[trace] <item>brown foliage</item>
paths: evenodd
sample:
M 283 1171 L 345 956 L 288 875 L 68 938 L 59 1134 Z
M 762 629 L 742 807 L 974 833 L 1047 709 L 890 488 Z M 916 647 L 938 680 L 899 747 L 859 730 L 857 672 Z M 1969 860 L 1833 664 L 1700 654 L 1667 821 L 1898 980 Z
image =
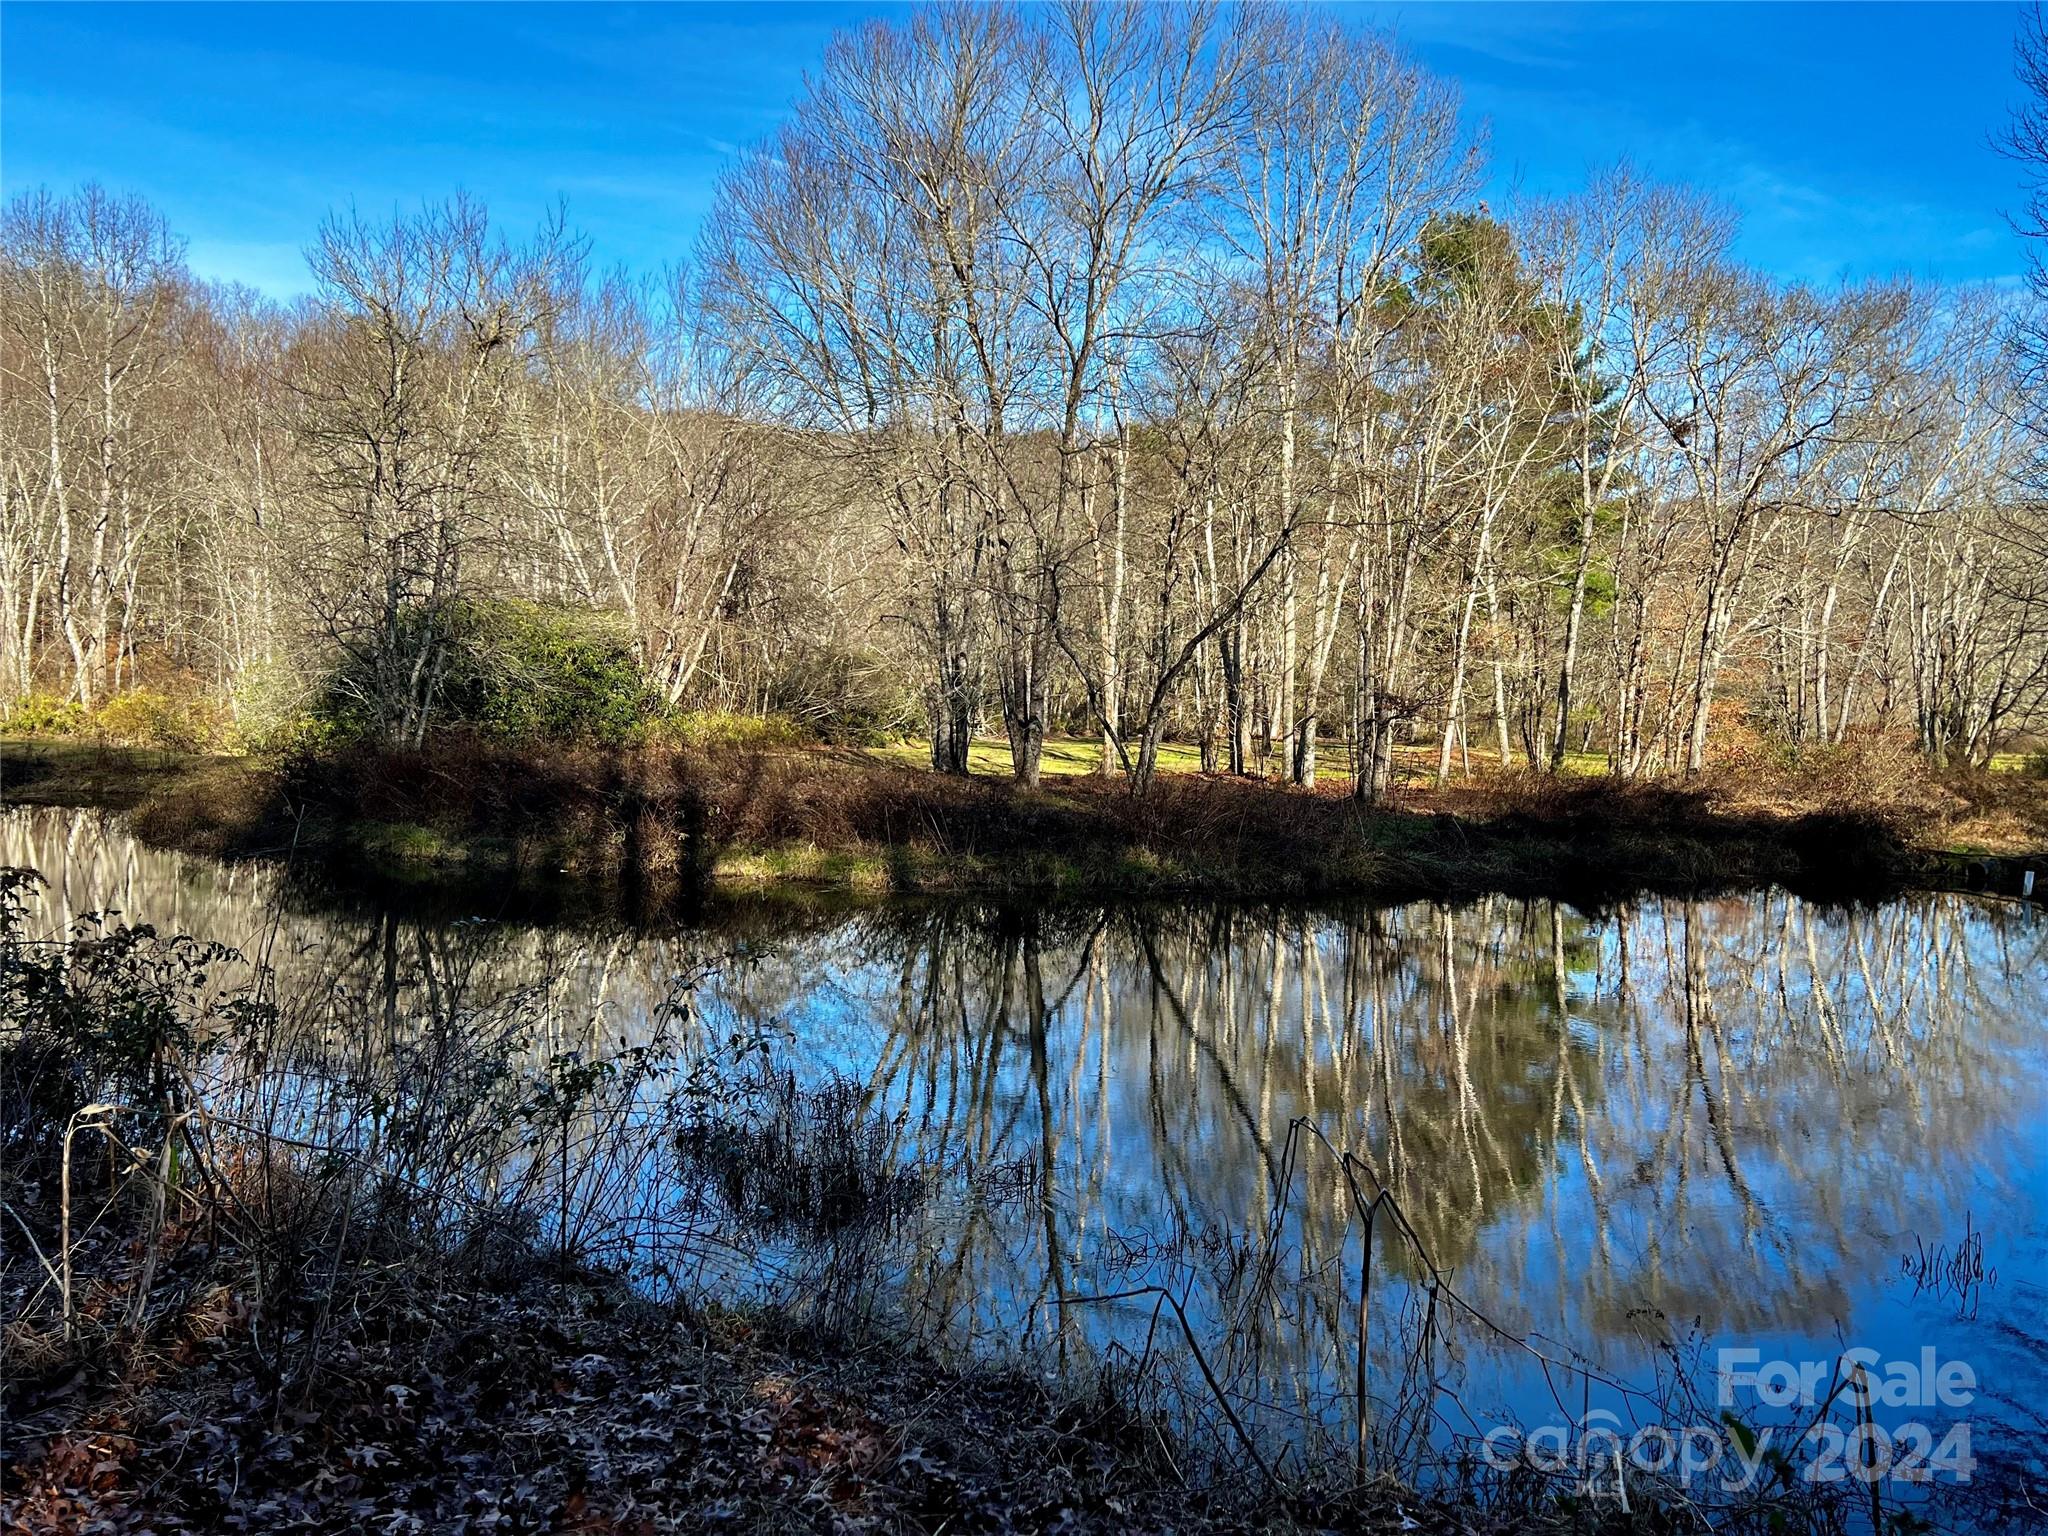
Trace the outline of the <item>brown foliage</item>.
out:
M 1266 898 L 1334 894 L 1453 896 L 1487 890 L 1607 897 L 1638 890 L 1773 880 L 1808 886 L 1944 878 L 1927 860 L 1948 850 L 2011 856 L 2048 850 L 2048 781 L 2023 773 L 1931 769 L 1910 743 L 1873 735 L 1796 754 L 1764 747 L 1694 778 L 1638 780 L 1505 769 L 1363 805 L 1338 789 L 1309 791 L 1214 775 L 1165 775 L 1135 798 L 1120 781 L 1075 776 L 1028 791 L 1006 780 L 945 776 L 845 749 L 769 747 L 514 747 L 473 736 L 444 735 L 413 751 L 365 745 L 296 760 L 273 772 L 215 759 L 120 795 L 146 840 L 220 855 L 286 854 L 320 864 L 516 870 L 548 883 L 567 870 L 584 885 L 660 900 L 703 886 L 734 860 L 756 862 L 765 881 L 842 880 L 844 860 L 865 861 L 865 889 L 1198 893 Z M 64 803 L 61 764 L 27 785 L 30 797 Z M 22 766 L 8 762 L 16 793 Z

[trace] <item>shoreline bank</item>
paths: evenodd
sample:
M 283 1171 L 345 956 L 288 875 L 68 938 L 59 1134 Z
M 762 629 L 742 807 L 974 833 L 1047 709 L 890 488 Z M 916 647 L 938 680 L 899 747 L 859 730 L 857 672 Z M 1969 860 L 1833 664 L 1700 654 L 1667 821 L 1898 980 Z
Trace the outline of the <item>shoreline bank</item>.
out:
M 1726 774 L 1696 782 L 1635 782 L 1508 773 L 1401 793 L 1369 807 L 1338 793 L 1195 775 L 1163 777 L 1145 799 L 1099 778 L 1049 780 L 1035 791 L 988 779 L 951 779 L 856 752 L 823 749 L 685 754 L 516 751 L 465 740 L 412 753 L 359 752 L 283 765 L 65 742 L 0 741 L 0 805 L 66 806 L 122 813 L 145 844 L 212 857 L 301 862 L 343 882 L 508 889 L 655 914 L 728 899 L 855 903 L 901 896 L 995 899 L 1203 898 L 1247 901 L 1461 899 L 1492 893 L 1592 902 L 1775 884 L 1816 896 L 1857 900 L 1915 887 L 2020 893 L 2031 869 L 2037 896 L 2048 890 L 2048 783 L 2009 773 L 1872 786 L 1848 763 L 1768 782 Z

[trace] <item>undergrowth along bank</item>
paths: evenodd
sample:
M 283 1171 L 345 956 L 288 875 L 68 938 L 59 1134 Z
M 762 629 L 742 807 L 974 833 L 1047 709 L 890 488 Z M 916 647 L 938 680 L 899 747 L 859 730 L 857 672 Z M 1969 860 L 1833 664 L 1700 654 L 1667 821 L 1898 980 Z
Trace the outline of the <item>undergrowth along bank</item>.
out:
M 1694 780 L 1643 781 L 1502 771 L 1365 804 L 1348 796 L 1217 776 L 1166 775 L 1143 797 L 1095 776 L 1058 779 L 1031 791 L 1001 781 L 944 776 L 847 749 L 518 747 L 470 736 L 446 736 L 413 750 L 360 745 L 277 762 L 10 744 L 0 751 L 0 784 L 10 802 L 92 804 L 131 812 L 135 833 L 152 844 L 230 858 L 294 856 L 381 878 L 440 880 L 462 874 L 603 887 L 655 908 L 723 890 L 834 889 L 856 894 L 1195 895 L 1257 899 L 1553 894 L 1595 899 L 1776 881 L 1819 894 L 1876 895 L 1911 884 L 2016 886 L 2019 869 L 2048 849 L 2048 782 L 2021 773 L 1932 772 L 1921 759 L 1872 742 L 1790 763 L 1739 764 Z

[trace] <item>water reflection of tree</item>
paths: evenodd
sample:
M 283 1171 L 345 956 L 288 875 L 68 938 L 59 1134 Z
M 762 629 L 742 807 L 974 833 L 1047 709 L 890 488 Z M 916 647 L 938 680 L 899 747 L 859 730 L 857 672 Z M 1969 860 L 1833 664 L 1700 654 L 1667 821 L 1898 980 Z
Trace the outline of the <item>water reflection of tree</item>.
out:
M 1891 1263 L 1902 1233 L 1942 1228 L 1968 1204 L 1971 1169 L 1999 1126 L 2021 1113 L 2041 1070 L 2027 978 L 2039 974 L 2041 943 L 1980 903 L 1929 895 L 1866 911 L 1824 911 L 1781 893 L 1706 902 L 1653 901 L 1597 921 L 1539 902 L 1317 916 L 1223 911 L 1107 913 L 1063 937 L 936 914 L 867 925 L 856 951 L 895 970 L 895 998 L 865 997 L 854 1010 L 880 1035 L 870 1084 L 876 1106 L 906 1108 L 905 1142 L 938 1159 L 1030 1158 L 1040 1186 L 1030 1218 L 974 1202 L 928 1261 L 934 1309 L 970 1333 L 1011 1331 L 1070 1285 L 1092 1290 L 1145 1255 L 1217 1255 L 1271 1218 L 1274 1152 L 1297 1115 L 1362 1155 L 1471 1298 L 1510 1324 L 1587 1344 L 1699 1322 L 1711 1333 L 1771 1328 L 1826 1333 L 1846 1312 L 1849 1292 Z M 1282 1224 L 1307 1273 L 1327 1278 L 1333 1294 L 1283 1320 L 1324 1337 L 1299 1339 L 1298 1358 L 1337 1359 L 1346 1329 L 1340 1251 L 1357 1236 L 1335 1173 L 1309 1170 Z M 1380 1263 L 1413 1267 L 1396 1247 Z
M 699 999 L 697 1029 L 762 1032 L 800 1075 L 850 1074 L 894 1127 L 898 1151 L 952 1175 L 901 1262 L 904 1289 L 935 1334 L 1100 1349 L 1144 1320 L 1060 1303 L 1149 1276 L 1184 1286 L 1202 1327 L 1238 1342 L 1227 1365 L 1246 1392 L 1342 1390 L 1356 1333 L 1357 1221 L 1334 1163 L 1314 1158 L 1278 1193 L 1279 1154 L 1297 1117 L 1353 1152 L 1395 1197 L 1463 1294 L 1504 1323 L 1608 1355 L 1697 1318 L 1708 1332 L 1828 1332 L 1911 1233 L 1946 1233 L 1999 1166 L 1998 1132 L 2029 1115 L 2042 1089 L 2043 929 L 2017 913 L 1958 896 L 1916 895 L 1868 909 L 1822 909 L 1783 893 L 1644 902 L 1597 918 L 1528 900 L 1312 912 L 1196 907 L 1013 911 L 959 905 L 889 910 L 774 937 L 432 922 L 380 912 L 310 914 L 279 903 L 265 873 L 147 852 L 90 817 L 0 818 L 0 857 L 57 874 L 56 916 L 100 905 L 267 953 L 283 1000 L 330 1030 L 387 1032 L 536 989 L 560 1050 L 638 1038 L 680 975 L 727 954 Z M 1291 1285 L 1245 1284 L 1269 1233 L 1289 1251 Z M 1396 1281 L 1418 1274 L 1413 1253 L 1388 1238 L 1374 1263 Z

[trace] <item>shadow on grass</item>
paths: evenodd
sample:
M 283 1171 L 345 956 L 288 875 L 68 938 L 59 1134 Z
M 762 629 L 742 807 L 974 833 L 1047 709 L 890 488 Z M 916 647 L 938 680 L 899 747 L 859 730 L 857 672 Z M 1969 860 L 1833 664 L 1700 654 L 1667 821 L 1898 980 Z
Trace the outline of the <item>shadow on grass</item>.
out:
M 536 749 L 452 736 L 413 752 L 365 746 L 267 768 L 249 761 L 96 750 L 6 747 L 0 777 L 13 801 L 128 808 L 144 841 L 224 857 L 289 857 L 318 884 L 447 889 L 464 905 L 647 918 L 693 915 L 715 897 L 761 901 L 829 890 L 846 899 L 908 893 L 1301 899 L 1322 896 L 1451 899 L 1494 891 L 1601 903 L 1644 891 L 1693 892 L 1773 881 L 1820 898 L 1877 898 L 1913 883 L 2002 885 L 2006 871 L 1985 858 L 1939 853 L 1939 804 L 2028 793 L 2015 775 L 1982 776 L 1957 790 L 1925 776 L 1857 797 L 1872 776 L 1832 770 L 1764 783 L 1753 773 L 1679 782 L 1505 773 L 1365 804 L 1332 787 L 1314 792 L 1219 776 L 1164 775 L 1142 799 L 1116 781 L 1075 774 L 1027 791 L 1001 779 L 948 777 L 850 750 L 670 750 Z M 2018 824 L 2038 827 L 2040 808 L 2028 800 Z

